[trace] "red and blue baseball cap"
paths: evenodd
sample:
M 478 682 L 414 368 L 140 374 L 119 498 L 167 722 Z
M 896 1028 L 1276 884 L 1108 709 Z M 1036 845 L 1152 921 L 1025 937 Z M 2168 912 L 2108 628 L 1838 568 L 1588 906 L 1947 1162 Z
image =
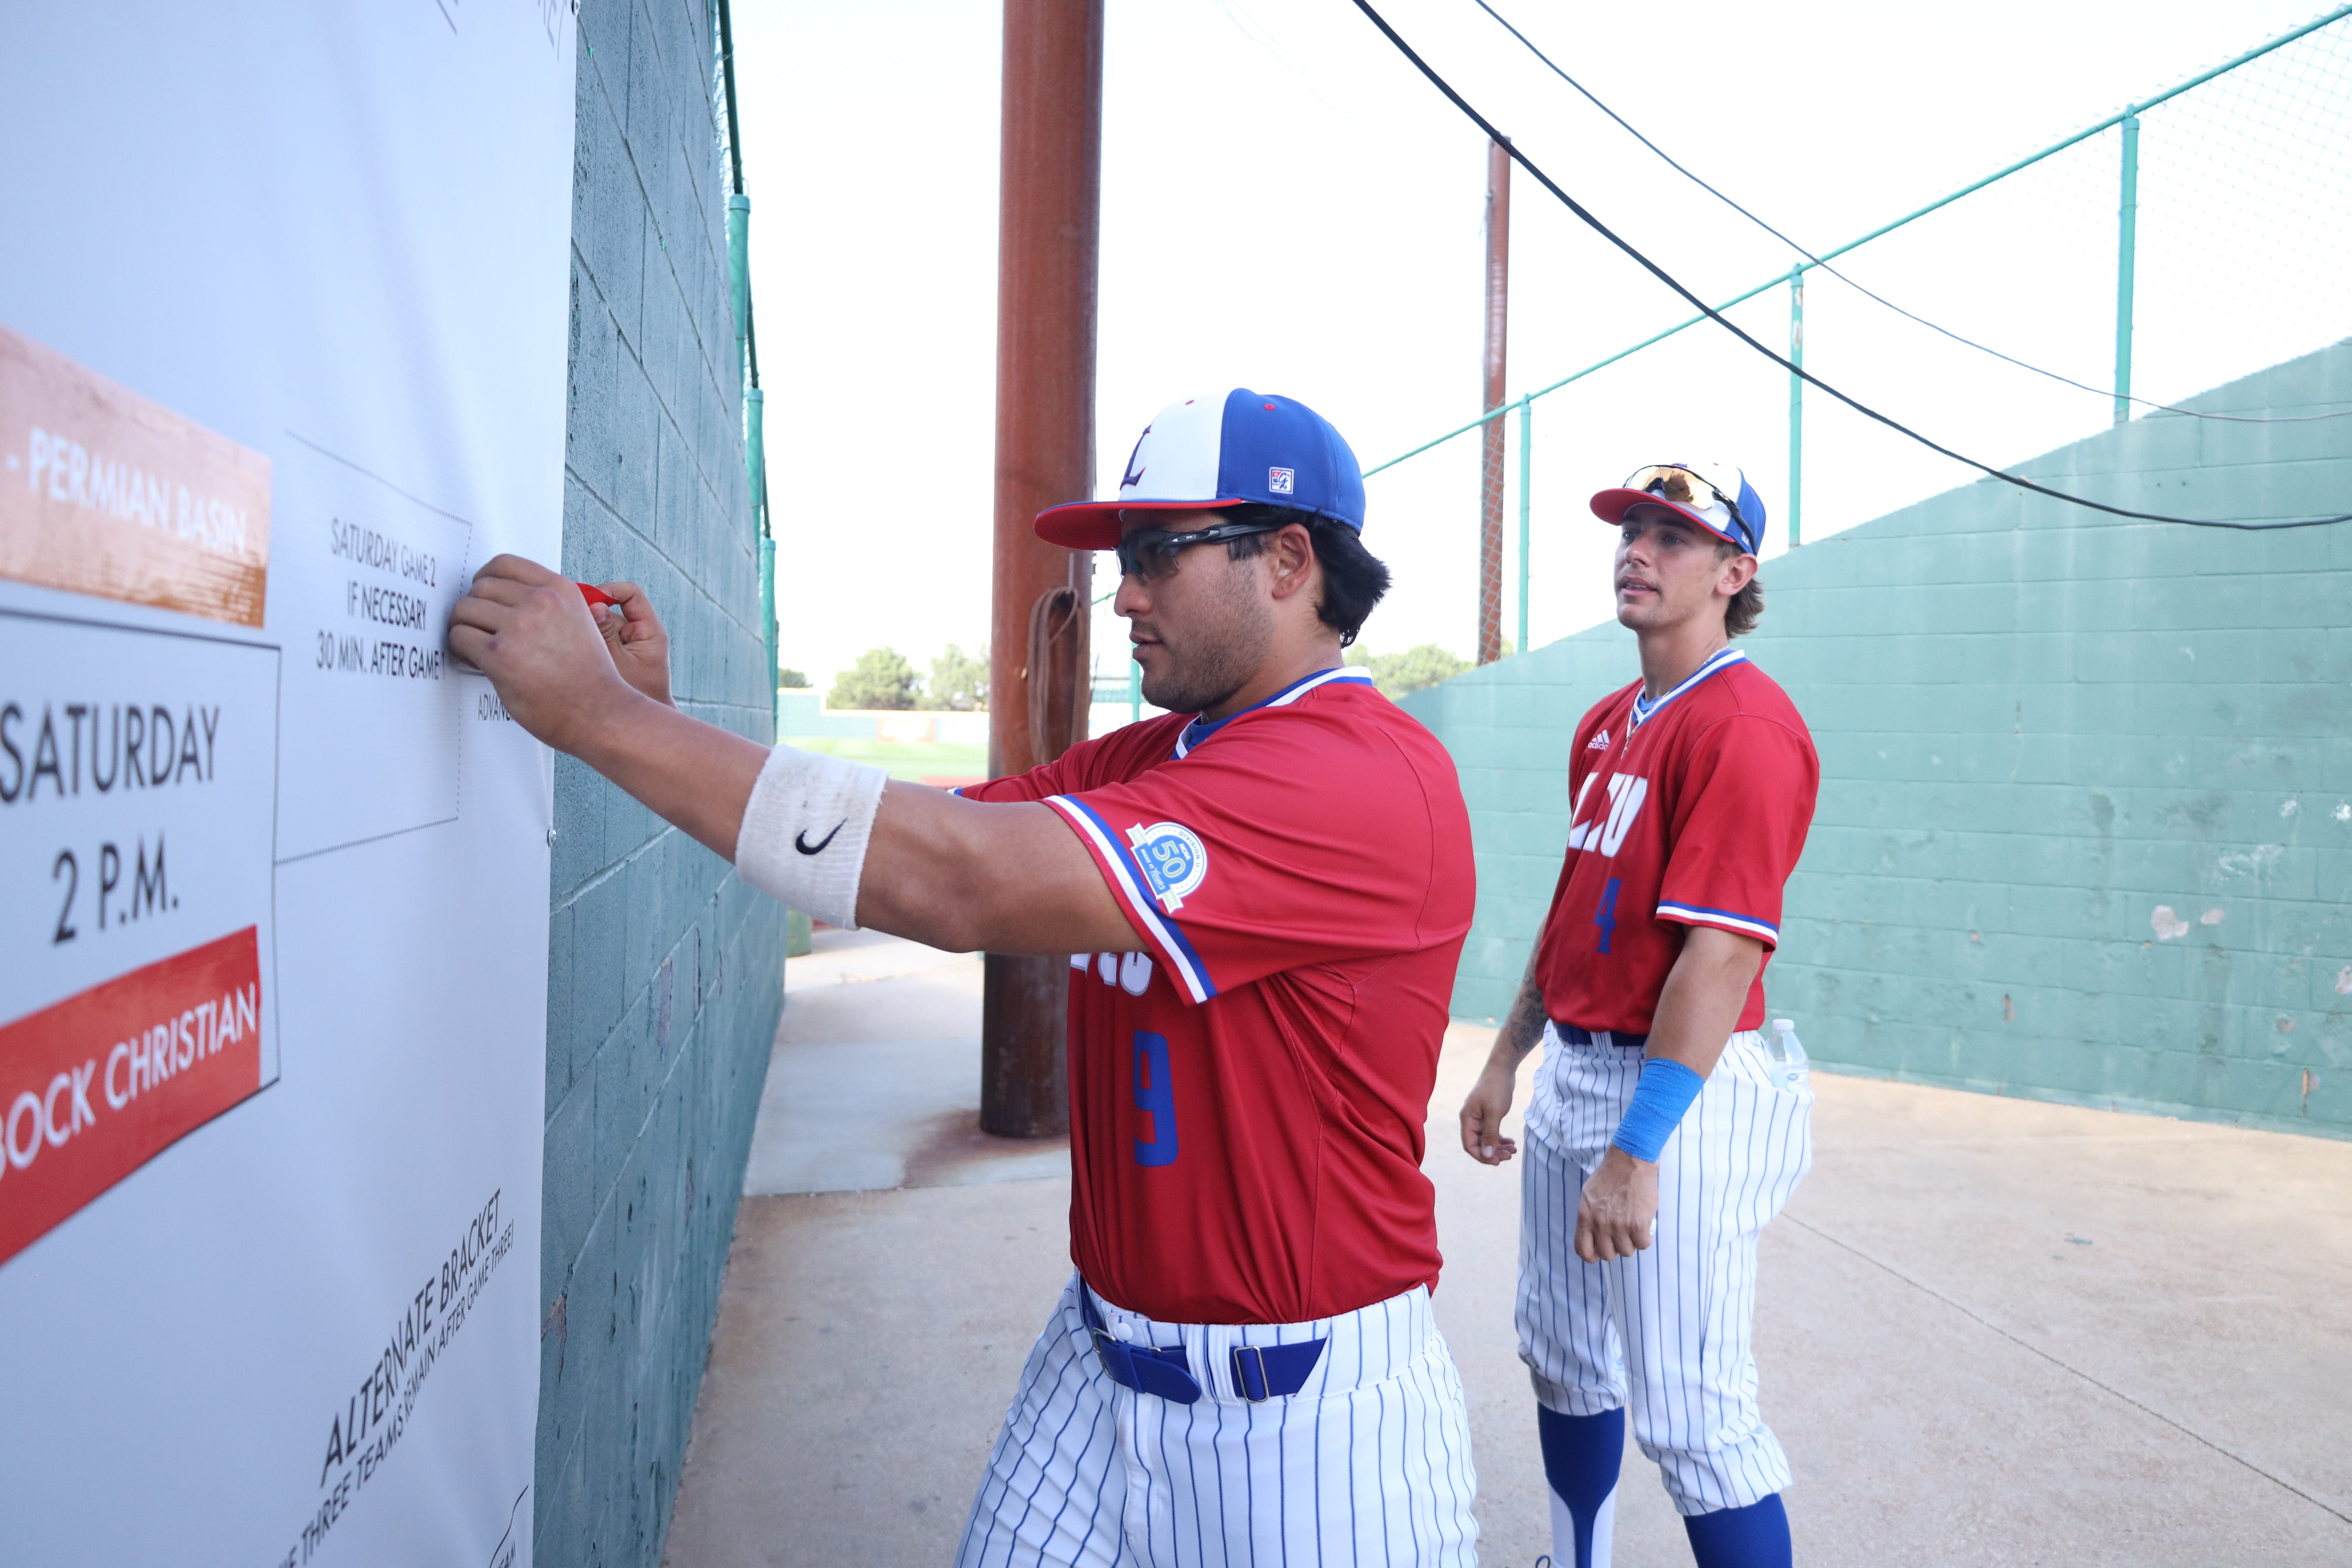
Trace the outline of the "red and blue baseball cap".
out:
M 1709 462 L 1654 464 L 1637 469 L 1622 486 L 1599 491 L 1591 498 L 1591 510 L 1611 525 L 1621 524 L 1625 512 L 1636 504 L 1664 505 L 1748 554 L 1759 554 L 1766 524 L 1766 510 L 1759 495 L 1738 467 Z
M 1116 500 L 1064 503 L 1039 512 L 1034 525 L 1039 537 L 1068 548 L 1108 550 L 1118 544 L 1122 511 L 1219 509 L 1254 503 L 1274 504 L 1313 513 L 1360 532 L 1366 508 L 1361 469 L 1350 447 L 1329 423 L 1297 400 L 1237 388 L 1171 403 L 1147 426 L 1129 457 Z

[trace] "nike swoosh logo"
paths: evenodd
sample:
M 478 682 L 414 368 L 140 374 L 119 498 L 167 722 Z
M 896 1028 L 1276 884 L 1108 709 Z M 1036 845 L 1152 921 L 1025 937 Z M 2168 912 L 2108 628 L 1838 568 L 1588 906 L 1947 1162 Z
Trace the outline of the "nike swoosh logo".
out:
M 806 842 L 804 830 L 795 834 L 794 847 L 798 852 L 806 856 L 814 856 L 823 852 L 845 824 L 845 818 L 815 845 L 812 846 Z

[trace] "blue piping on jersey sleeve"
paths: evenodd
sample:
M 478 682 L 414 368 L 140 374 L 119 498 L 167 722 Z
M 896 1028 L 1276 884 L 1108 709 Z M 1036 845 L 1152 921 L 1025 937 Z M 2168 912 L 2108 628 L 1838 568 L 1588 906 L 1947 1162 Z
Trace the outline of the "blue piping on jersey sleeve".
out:
M 1655 907 L 1658 917 L 1689 922 L 1724 925 L 1744 932 L 1760 937 L 1777 945 L 1778 929 L 1775 924 L 1737 912 L 1663 900 Z
M 1195 1002 L 1206 1002 L 1219 992 L 1205 965 L 1177 921 L 1160 908 L 1139 865 L 1134 859 L 1129 846 L 1088 804 L 1072 795 L 1047 796 L 1045 803 L 1058 809 L 1096 844 L 1112 866 L 1111 886 L 1149 932 L 1157 937 Z

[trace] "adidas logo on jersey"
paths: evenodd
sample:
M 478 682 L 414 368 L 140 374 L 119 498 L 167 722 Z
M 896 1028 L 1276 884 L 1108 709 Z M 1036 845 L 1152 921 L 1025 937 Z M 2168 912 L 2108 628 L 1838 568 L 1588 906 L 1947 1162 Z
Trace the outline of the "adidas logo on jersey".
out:
M 1597 732 L 1588 743 L 1587 749 L 1607 751 L 1612 743 L 1608 731 L 1604 728 Z

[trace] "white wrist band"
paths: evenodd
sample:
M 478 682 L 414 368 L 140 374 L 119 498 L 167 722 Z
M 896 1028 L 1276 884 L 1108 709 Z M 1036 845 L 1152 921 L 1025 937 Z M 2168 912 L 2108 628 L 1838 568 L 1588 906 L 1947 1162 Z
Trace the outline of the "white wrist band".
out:
M 887 776 L 884 769 L 778 745 L 764 764 L 747 804 L 734 857 L 737 871 L 748 884 L 830 926 L 855 931 L 858 886 L 875 818 Z

